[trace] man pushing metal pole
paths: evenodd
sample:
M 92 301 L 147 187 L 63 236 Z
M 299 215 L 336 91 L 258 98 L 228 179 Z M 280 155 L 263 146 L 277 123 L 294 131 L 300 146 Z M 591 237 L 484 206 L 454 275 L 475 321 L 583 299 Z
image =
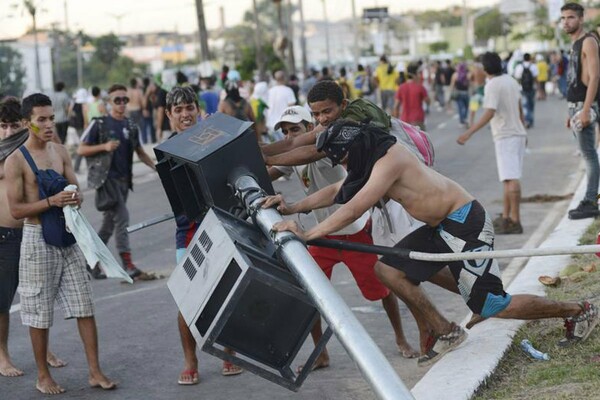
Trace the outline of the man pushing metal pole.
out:
M 261 230 L 279 245 L 280 257 L 306 290 L 323 316 L 376 394 L 381 399 L 413 399 L 413 397 L 382 353 L 322 272 L 301 241 L 294 235 L 288 232 L 283 232 L 272 235 L 272 226 L 277 222 L 283 221 L 281 215 L 275 209 L 265 209 L 261 208 L 262 201 L 266 196 L 253 177 L 240 173 L 233 176 L 230 181 L 247 210 Z

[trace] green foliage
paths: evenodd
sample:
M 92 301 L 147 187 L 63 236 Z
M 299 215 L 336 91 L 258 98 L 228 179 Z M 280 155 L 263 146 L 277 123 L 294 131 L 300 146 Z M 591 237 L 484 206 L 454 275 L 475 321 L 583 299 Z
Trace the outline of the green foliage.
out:
M 438 42 L 434 42 L 429 45 L 430 52 L 433 53 L 439 53 L 447 51 L 449 47 L 449 43 L 446 41 L 440 41 Z
M 274 37 L 279 28 L 277 7 L 273 0 L 257 0 L 257 10 L 259 21 L 264 32 L 268 32 L 270 36 Z M 244 13 L 244 17 L 243 18 L 244 24 L 254 27 L 254 19 L 253 10 L 251 9 Z M 287 2 L 282 1 L 281 5 L 283 25 L 286 26 L 286 17 L 288 14 Z M 292 5 L 292 14 L 298 8 Z
M 256 48 L 253 46 L 244 46 L 241 50 L 241 59 L 236 67 L 243 79 L 249 79 L 253 78 L 254 71 L 257 69 L 256 60 Z M 275 53 L 272 46 L 268 44 L 263 44 L 263 54 L 265 55 L 266 63 L 266 69 L 270 71 L 285 70 L 285 64 Z
M 474 26 L 476 39 L 484 41 L 492 38 L 504 35 L 504 27 L 510 26 L 508 19 L 500 13 L 499 9 L 496 8 L 491 11 L 481 16 L 475 20 Z
M 106 65 L 109 65 L 116 61 L 120 56 L 120 52 L 123 44 L 115 34 L 109 33 L 111 34 L 104 35 L 97 38 L 93 41 L 93 44 L 96 49 L 93 58 Z
M 466 60 L 472 60 L 474 59 L 474 55 L 472 46 L 468 45 L 464 47 L 463 52 L 463 58 Z
M 6 45 L 2 44 L 0 46 L 0 92 L 4 95 L 10 95 L 19 97 L 23 94 L 24 88 L 24 84 L 25 70 L 23 66 L 23 62 L 21 53 Z
M 421 13 L 414 15 L 417 22 L 421 27 L 427 28 L 436 23 L 440 23 L 442 27 L 458 26 L 462 25 L 462 17 L 459 15 L 448 11 L 450 10 L 428 10 Z

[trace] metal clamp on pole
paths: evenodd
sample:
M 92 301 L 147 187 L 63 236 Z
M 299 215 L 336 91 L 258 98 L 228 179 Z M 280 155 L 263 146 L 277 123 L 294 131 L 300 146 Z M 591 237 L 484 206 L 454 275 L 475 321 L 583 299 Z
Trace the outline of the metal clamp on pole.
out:
M 323 317 L 340 341 L 365 378 L 372 387 L 378 398 L 388 400 L 410 399 L 414 398 L 383 354 L 356 318 L 352 312 L 322 272 L 302 242 L 298 240 L 289 240 L 290 232 L 279 232 L 274 235 L 274 239 L 280 243 L 280 256 L 285 264 L 300 283 L 306 290 Z M 271 234 L 273 225 L 278 222 L 283 220 L 280 214 L 274 209 L 260 209 L 261 198 L 255 198 L 252 202 L 242 199 L 246 208 L 250 210 L 256 210 L 256 223 L 267 237 L 273 238 Z M 238 193 L 245 193 L 249 190 L 260 188 L 255 179 L 249 175 L 235 177 L 231 182 Z

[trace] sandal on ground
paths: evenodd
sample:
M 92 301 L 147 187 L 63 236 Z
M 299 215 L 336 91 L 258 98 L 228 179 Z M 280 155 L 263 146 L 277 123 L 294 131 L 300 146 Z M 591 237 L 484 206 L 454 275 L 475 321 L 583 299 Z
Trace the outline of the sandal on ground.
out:
M 198 370 L 196 369 L 189 369 L 187 370 L 183 370 L 180 375 L 178 380 L 178 384 L 181 385 L 195 385 L 199 383 L 199 377 Z M 184 379 L 186 378 L 191 378 L 189 379 Z
M 222 371 L 222 375 L 225 376 L 229 376 L 241 374 L 243 371 L 243 369 L 227 361 L 224 361 L 223 364 Z

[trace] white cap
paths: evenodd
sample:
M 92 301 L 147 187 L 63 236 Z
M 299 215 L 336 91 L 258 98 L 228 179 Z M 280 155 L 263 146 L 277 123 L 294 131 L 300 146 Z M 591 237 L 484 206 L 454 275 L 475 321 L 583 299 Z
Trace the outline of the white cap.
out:
M 274 129 L 277 130 L 280 128 L 281 123 L 286 122 L 293 123 L 295 124 L 304 121 L 309 123 L 313 123 L 313 119 L 309 111 L 305 108 L 301 106 L 292 106 L 285 109 L 282 114 L 278 122 L 275 124 Z

